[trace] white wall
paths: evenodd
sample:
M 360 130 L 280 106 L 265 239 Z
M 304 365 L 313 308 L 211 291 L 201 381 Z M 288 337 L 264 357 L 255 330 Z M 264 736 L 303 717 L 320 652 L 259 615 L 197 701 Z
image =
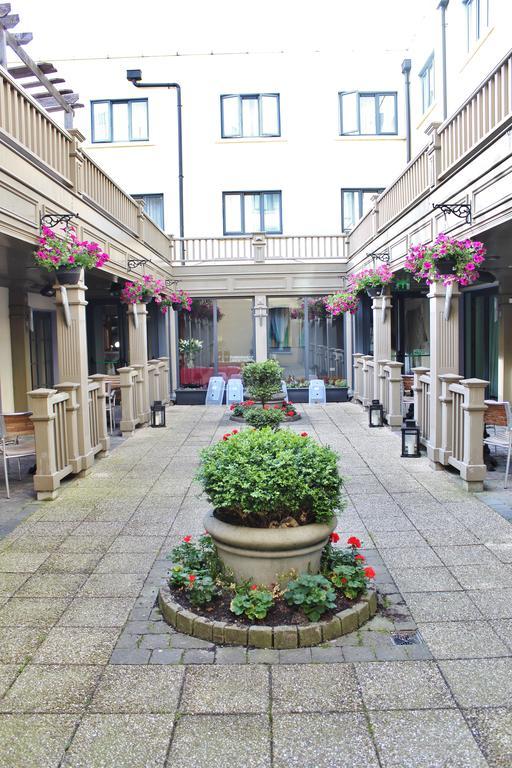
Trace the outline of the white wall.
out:
M 13 377 L 12 370 L 11 339 L 9 312 L 9 289 L 6 287 L 0 287 L 0 378 L 1 400 L 2 410 L 6 412 L 14 412 Z

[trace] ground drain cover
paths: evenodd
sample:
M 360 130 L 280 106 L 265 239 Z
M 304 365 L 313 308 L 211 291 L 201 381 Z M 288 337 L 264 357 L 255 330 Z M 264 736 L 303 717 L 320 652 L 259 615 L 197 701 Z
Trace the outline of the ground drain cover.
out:
M 391 635 L 392 642 L 398 646 L 422 644 L 424 642 L 418 630 L 413 632 L 407 632 L 395 633 Z

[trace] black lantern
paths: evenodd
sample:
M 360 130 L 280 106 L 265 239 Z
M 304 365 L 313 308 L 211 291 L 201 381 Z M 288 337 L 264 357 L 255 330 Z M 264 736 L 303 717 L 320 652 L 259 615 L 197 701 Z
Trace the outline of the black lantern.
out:
M 165 407 L 161 401 L 155 401 L 151 407 L 151 427 L 155 428 L 166 427 L 166 414 Z
M 384 424 L 384 418 L 383 407 L 378 400 L 373 399 L 371 404 L 369 408 L 369 427 L 382 427 Z
M 406 419 L 401 429 L 402 445 L 401 457 L 420 457 L 420 431 L 416 424 L 415 420 L 411 419 Z

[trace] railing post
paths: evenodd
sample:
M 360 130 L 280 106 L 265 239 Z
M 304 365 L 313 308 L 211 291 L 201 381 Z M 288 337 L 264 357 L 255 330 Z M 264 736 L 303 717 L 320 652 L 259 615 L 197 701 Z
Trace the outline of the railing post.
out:
M 137 218 L 137 233 L 136 235 L 139 240 L 144 240 L 144 226 L 145 220 L 144 203 L 140 201 L 136 201 L 138 207 Z
M 106 385 L 106 381 L 109 377 L 103 374 L 95 374 L 90 377 L 92 381 L 99 383 L 98 396 L 98 411 L 97 428 L 98 436 L 101 447 L 100 457 L 105 457 L 108 453 L 110 446 L 110 438 L 108 433 L 107 424 L 106 404 L 107 398 Z
M 263 263 L 265 260 L 267 248 L 267 236 L 263 233 L 255 233 L 251 240 L 251 245 L 252 257 L 255 263 Z
M 170 400 L 169 393 L 169 357 L 162 356 L 158 358 L 160 367 L 160 395 L 159 399 L 165 404 L 168 404 Z
M 474 378 L 460 380 L 460 384 L 465 388 L 463 405 L 464 415 L 464 443 L 463 464 L 460 469 L 460 475 L 468 491 L 477 492 L 483 490 L 483 484 L 486 474 L 486 468 L 483 457 L 483 439 L 485 403 L 485 390 L 490 382 Z
M 373 205 L 372 214 L 372 224 L 373 236 L 377 236 L 379 229 L 379 212 L 378 199 L 379 195 L 375 194 L 370 198 Z
M 137 373 L 135 380 L 135 385 L 137 392 L 136 400 L 138 405 L 138 411 L 135 415 L 139 424 L 144 425 L 148 423 L 150 411 L 149 404 L 149 376 L 148 365 L 136 364 L 132 365 L 132 367 Z
M 28 401 L 28 406 L 32 413 L 31 419 L 34 425 L 37 470 L 34 476 L 34 487 L 38 500 L 55 499 L 60 485 L 60 479 L 57 473 L 55 436 L 54 425 L 55 416 L 50 398 L 58 392 L 54 389 L 45 389 L 41 388 L 27 393 Z
M 72 138 L 69 155 L 70 159 L 69 167 L 70 169 L 69 173 L 73 188 L 76 193 L 81 193 L 83 189 L 82 177 L 83 159 L 83 153 L 80 145 L 85 141 L 85 137 L 77 128 L 67 130 Z
M 353 359 L 353 399 L 362 402 L 363 392 L 363 362 L 362 358 L 364 357 L 362 353 L 353 353 L 352 357 Z
M 424 131 L 429 138 L 429 144 L 427 150 L 427 155 L 429 178 L 429 185 L 432 190 L 436 187 L 441 171 L 441 138 L 437 131 L 441 123 L 437 122 L 431 122 Z
M 121 414 L 120 429 L 123 437 L 127 437 L 133 435 L 135 428 L 138 423 L 138 420 L 134 411 L 133 404 L 134 400 L 132 390 L 135 385 L 132 374 L 134 369 L 128 366 L 128 367 L 119 368 L 118 371 L 120 377 L 121 399 Z
M 454 383 L 458 383 L 463 377 L 455 374 L 441 374 L 439 378 L 441 382 L 441 393 L 439 398 L 441 405 L 441 445 L 439 451 L 439 462 L 445 466 L 449 464 L 449 459 L 453 452 L 452 435 L 453 405 L 453 394 L 450 390 L 450 385 Z
M 431 377 L 430 388 L 431 401 L 430 406 L 430 423 L 427 446 L 427 455 L 434 469 L 439 462 L 439 449 L 441 445 L 441 405 L 439 400 L 441 389 L 440 375 L 448 373 L 458 374 L 459 368 L 459 295 L 458 285 L 454 282 L 450 287 L 452 293 L 450 305 L 450 313 L 447 320 L 445 314 L 447 298 L 448 286 L 444 286 L 441 282 L 435 282 L 430 286 L 429 299 L 430 329 L 430 373 Z
M 373 357 L 370 355 L 363 355 L 362 358 L 363 384 L 362 400 L 362 404 L 365 408 L 370 404 L 371 400 L 371 389 L 370 376 L 373 376 L 373 370 L 369 367 L 368 362 L 373 360 Z
M 69 382 L 65 382 L 55 386 L 55 391 L 64 392 L 69 396 L 65 406 L 66 414 L 67 440 L 68 444 L 68 455 L 73 474 L 78 474 L 80 471 L 80 455 L 78 437 L 78 412 L 80 407 L 78 403 L 78 391 L 80 385 Z
M 422 413 L 423 386 L 420 380 L 421 377 L 429 372 L 429 369 L 425 367 L 416 367 L 411 369 L 414 376 L 413 387 L 412 386 L 414 402 L 414 416 L 421 433 L 423 432 Z
M 147 368 L 148 376 L 149 403 L 151 407 L 155 401 L 159 399 L 159 377 L 160 375 L 158 367 L 158 360 L 149 360 Z
M 143 371 L 139 377 L 139 393 L 140 397 L 139 402 L 141 408 L 140 419 L 141 424 L 149 422 L 149 394 L 147 364 L 148 366 L 147 345 L 147 313 L 146 304 L 142 303 L 137 303 L 132 305 L 130 314 L 135 313 L 138 319 L 136 325 L 133 317 L 128 316 L 129 340 L 129 365 L 138 369 L 142 367 Z
M 388 362 L 386 367 L 390 370 L 390 374 L 387 381 L 388 385 L 388 409 L 387 422 L 390 427 L 397 427 L 401 426 L 403 419 L 401 407 L 401 395 L 402 377 L 401 372 L 403 364 L 399 362 Z
M 376 362 L 375 367 L 376 372 L 375 376 L 377 384 L 374 388 L 374 395 L 385 408 L 384 409 L 386 416 L 387 414 L 387 392 L 385 391 L 387 386 L 385 368 L 388 363 L 386 360 L 380 360 Z

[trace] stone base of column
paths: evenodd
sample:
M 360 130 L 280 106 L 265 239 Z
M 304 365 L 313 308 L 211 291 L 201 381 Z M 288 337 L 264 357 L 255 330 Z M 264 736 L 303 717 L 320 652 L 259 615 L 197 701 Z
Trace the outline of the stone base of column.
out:
M 483 481 L 472 481 L 462 480 L 463 487 L 467 492 L 474 493 L 484 492 L 484 485 Z
M 92 467 L 86 467 L 79 472 L 77 476 L 78 478 L 82 478 L 86 477 L 91 474 L 92 470 Z
M 400 415 L 388 415 L 387 418 L 387 422 L 389 427 L 400 428 L 402 425 L 403 421 L 403 417 Z
M 445 469 L 445 466 L 440 463 L 436 461 L 433 461 L 429 456 L 429 466 L 432 470 L 437 471 L 441 471 Z
M 56 489 L 52 491 L 39 491 L 35 494 L 38 501 L 54 500 L 59 496 L 59 489 Z

